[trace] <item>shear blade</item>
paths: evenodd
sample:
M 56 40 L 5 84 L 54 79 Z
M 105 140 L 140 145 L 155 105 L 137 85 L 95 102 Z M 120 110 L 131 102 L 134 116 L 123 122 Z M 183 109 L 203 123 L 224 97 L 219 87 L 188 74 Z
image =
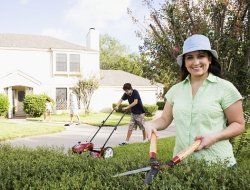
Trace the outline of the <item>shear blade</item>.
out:
M 150 165 L 149 167 L 146 167 L 134 170 L 122 173 L 114 175 L 113 177 L 125 176 L 135 174 L 141 172 L 150 171 L 151 169 Z
M 160 169 L 152 168 L 151 169 L 147 174 L 144 180 L 145 185 L 146 184 L 150 184 L 155 176 L 158 174 L 159 170 Z

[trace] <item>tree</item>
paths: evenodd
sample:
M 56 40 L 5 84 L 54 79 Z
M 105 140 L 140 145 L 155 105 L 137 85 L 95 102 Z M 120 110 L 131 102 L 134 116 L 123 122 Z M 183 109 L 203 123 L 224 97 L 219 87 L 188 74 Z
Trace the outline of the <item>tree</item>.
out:
M 75 92 L 82 102 L 84 106 L 85 113 L 89 113 L 90 112 L 90 108 L 89 108 L 92 96 L 94 92 L 99 86 L 99 81 L 98 79 L 94 77 L 89 77 L 91 78 L 79 80 L 75 87 L 74 87 L 73 91 Z
M 178 81 L 178 73 L 179 69 L 176 63 L 176 56 L 182 52 L 181 48 L 185 39 L 190 35 L 198 33 L 203 34 L 209 37 L 211 41 L 213 49 L 217 50 L 219 57 L 219 62 L 221 63 L 224 76 L 234 83 L 243 95 L 249 94 L 250 76 L 250 0 L 218 0 L 196 1 L 188 0 L 176 1 L 166 1 L 159 10 L 154 9 L 151 0 L 143 0 L 149 9 L 151 15 L 150 20 L 144 31 L 137 31 L 139 37 L 144 38 L 144 44 L 140 48 L 141 55 L 145 57 L 148 63 L 147 66 L 148 75 L 156 79 L 156 81 L 164 83 L 167 89 Z M 129 13 L 136 24 L 141 25 L 137 19 L 133 17 L 133 12 L 129 9 Z
M 128 52 L 128 48 L 124 45 L 114 38 L 106 34 L 105 35 L 101 35 L 100 40 L 100 59 L 101 69 L 106 69 L 121 70 L 141 76 L 143 73 L 143 63 L 140 59 L 140 57 L 136 54 L 129 54 Z

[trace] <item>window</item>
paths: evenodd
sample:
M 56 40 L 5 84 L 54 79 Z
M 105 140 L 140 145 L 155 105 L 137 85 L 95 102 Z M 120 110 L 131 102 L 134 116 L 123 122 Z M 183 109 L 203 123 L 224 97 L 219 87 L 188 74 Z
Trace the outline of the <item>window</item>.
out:
M 72 74 L 72 75 L 79 74 L 80 72 L 80 54 L 58 53 L 56 53 L 55 60 L 55 67 L 54 67 L 56 75 L 57 74 L 64 74 L 62 75 L 69 74 L 69 75 Z
M 56 88 L 56 109 L 59 110 L 66 110 L 67 108 L 67 88 Z
M 78 54 L 70 54 L 70 72 L 80 72 L 80 55 Z
M 57 53 L 56 56 L 56 71 L 67 72 L 67 54 Z

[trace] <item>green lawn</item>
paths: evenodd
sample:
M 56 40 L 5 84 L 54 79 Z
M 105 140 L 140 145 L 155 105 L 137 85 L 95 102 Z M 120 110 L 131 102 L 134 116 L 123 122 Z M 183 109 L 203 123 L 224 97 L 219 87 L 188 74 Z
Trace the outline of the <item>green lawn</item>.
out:
M 25 122 L 16 122 L 13 120 L 4 119 L 0 118 L 0 141 L 17 138 L 31 136 L 46 134 L 54 133 L 62 131 L 66 128 L 60 123 L 55 123 L 53 122 L 58 122 L 67 123 L 69 120 L 69 114 L 62 114 L 60 115 L 52 115 L 51 120 L 51 122 L 42 122 L 43 118 L 43 116 L 42 116 L 38 118 L 27 118 Z M 109 114 L 110 113 L 93 113 L 86 115 L 82 115 L 80 116 L 81 122 L 87 124 L 95 126 L 99 126 L 103 123 L 101 122 L 106 119 Z M 105 123 L 105 125 L 116 126 L 123 115 L 120 113 L 113 113 Z M 130 119 L 130 115 L 125 115 L 121 122 L 120 122 L 119 126 L 122 125 L 128 124 Z
M 101 125 L 102 121 L 103 121 L 108 117 L 109 113 L 97 112 L 99 113 L 81 114 L 80 117 L 80 122 L 83 123 L 95 126 L 97 126 Z M 105 125 L 109 125 L 113 126 L 116 125 L 122 116 L 122 114 L 120 113 L 114 112 L 108 119 L 105 123 Z M 51 116 L 51 121 L 62 122 L 69 122 L 70 120 L 69 114 L 59 114 L 55 115 L 55 114 Z M 124 125 L 129 123 L 130 119 L 130 115 L 128 114 L 126 114 L 120 123 L 120 125 Z M 27 120 L 34 121 L 41 121 L 43 120 L 43 116 L 42 116 L 38 118 L 27 118 Z M 147 120 L 148 120 L 152 119 L 149 117 L 144 118 Z M 75 115 L 74 117 L 74 122 L 77 122 Z
M 10 121 L 6 119 L 1 119 L 0 122 L 0 141 L 5 141 L 3 140 L 18 138 L 22 137 L 31 136 L 37 135 L 54 133 L 62 131 L 66 128 L 65 127 L 61 125 L 57 124 L 51 124 L 39 122 L 28 122 L 30 121 L 25 122 L 21 122 L 15 123 L 17 122 Z

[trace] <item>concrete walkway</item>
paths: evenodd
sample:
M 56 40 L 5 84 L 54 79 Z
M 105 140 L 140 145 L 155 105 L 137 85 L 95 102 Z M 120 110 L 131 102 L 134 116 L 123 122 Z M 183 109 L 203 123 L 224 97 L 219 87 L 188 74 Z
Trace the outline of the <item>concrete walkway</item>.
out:
M 40 146 L 58 147 L 67 149 L 72 147 L 79 141 L 83 142 L 88 141 L 92 138 L 94 134 L 98 129 L 98 127 L 94 127 L 86 124 L 78 125 L 67 126 L 63 132 L 45 135 L 30 137 L 16 139 L 4 142 L 10 144 L 14 146 L 25 146 L 33 148 Z M 128 126 L 118 126 L 110 138 L 106 145 L 111 147 L 118 146 L 121 142 L 125 140 L 127 132 Z M 98 148 L 102 147 L 114 128 L 112 127 L 102 127 L 101 129 L 92 141 L 94 145 L 94 148 Z M 175 136 L 175 129 L 174 125 L 170 125 L 167 129 L 159 132 L 159 138 L 171 136 Z M 139 129 L 134 131 L 130 139 L 130 143 L 138 142 L 142 142 L 142 133 Z M 21 120 L 17 121 L 18 122 L 22 122 Z M 22 121 L 25 122 L 25 120 Z

